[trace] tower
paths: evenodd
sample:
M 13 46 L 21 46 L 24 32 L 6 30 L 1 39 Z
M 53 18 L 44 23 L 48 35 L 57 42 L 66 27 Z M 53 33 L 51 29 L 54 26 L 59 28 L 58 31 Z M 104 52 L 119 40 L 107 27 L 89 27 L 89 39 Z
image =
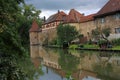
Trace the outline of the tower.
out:
M 34 58 L 38 55 L 39 57 L 38 53 L 39 55 L 39 35 L 38 35 L 40 31 L 41 33 L 41 31 L 36 21 L 34 20 L 31 27 L 29 31 L 30 41 L 30 49 L 31 57 Z

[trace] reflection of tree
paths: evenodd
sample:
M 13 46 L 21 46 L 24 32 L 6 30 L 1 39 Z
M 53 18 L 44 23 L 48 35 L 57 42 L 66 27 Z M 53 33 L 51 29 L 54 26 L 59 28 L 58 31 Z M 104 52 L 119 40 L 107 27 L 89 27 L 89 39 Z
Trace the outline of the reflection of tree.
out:
M 24 59 L 21 60 L 20 58 L 19 62 L 20 62 L 19 66 L 22 68 L 26 75 L 27 80 L 35 80 L 39 78 L 40 74 L 44 74 L 43 73 L 41 69 L 41 67 L 40 67 L 37 69 L 35 68 L 30 59 L 31 58 L 25 58 L 27 59 L 22 60 Z
M 79 58 L 76 57 L 72 55 L 71 54 L 70 52 L 69 54 L 67 50 L 62 51 L 61 49 L 60 54 L 59 63 L 62 69 L 67 73 L 71 73 L 76 70 L 77 70 L 77 66 L 79 63 Z
M 106 62 L 102 62 L 99 64 L 94 64 L 93 68 L 95 72 L 99 73 L 98 74 L 98 77 L 102 78 L 104 80 L 104 79 L 107 80 L 111 80 L 110 75 L 112 73 L 113 69 L 112 65 L 109 63 L 105 61 Z

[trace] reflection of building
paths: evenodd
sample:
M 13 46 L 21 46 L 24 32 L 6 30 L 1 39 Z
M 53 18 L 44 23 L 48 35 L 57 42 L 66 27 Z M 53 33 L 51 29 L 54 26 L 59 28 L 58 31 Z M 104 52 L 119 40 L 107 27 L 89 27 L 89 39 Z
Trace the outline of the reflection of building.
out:
M 98 70 L 97 73 L 98 72 L 100 67 L 100 71 L 101 70 L 102 70 L 106 72 L 106 71 L 110 73 L 109 76 L 113 77 L 113 78 L 115 77 L 119 79 L 120 73 L 119 75 L 120 71 L 120 58 L 109 53 L 103 53 L 97 54 L 96 52 L 94 53 L 85 52 L 81 53 L 78 52 L 70 54 L 69 53 L 67 54 L 64 53 L 62 56 L 63 58 L 63 56 L 76 57 L 79 59 L 80 59 L 80 63 L 77 63 L 80 65 L 77 65 L 77 69 L 73 69 L 76 71 L 72 71 L 72 77 L 76 79 L 77 80 L 81 80 L 83 78 L 90 76 L 94 78 L 96 78 L 97 74 L 95 72 L 97 71 L 94 71 L 94 66 L 99 65 L 101 66 L 99 67 L 98 66 Z M 59 51 L 55 51 L 50 49 L 43 49 L 43 48 L 39 46 L 39 53 L 35 54 L 34 53 L 32 54 L 34 58 L 32 59 L 34 60 L 32 60 L 35 66 L 37 67 L 41 64 L 42 64 L 53 69 L 55 72 L 63 77 L 66 77 L 66 72 L 62 68 L 59 62 L 61 55 L 60 55 Z M 72 58 L 68 58 L 68 59 L 64 60 L 69 62 L 69 60 L 71 61 L 70 59 L 74 59 Z M 109 65 L 110 63 L 111 67 L 107 66 L 108 63 Z M 79 54 L 80 55 L 75 55 L 75 54 Z M 72 64 L 68 65 L 71 66 L 71 65 Z M 111 69 L 111 71 L 108 70 Z M 61 60 L 63 59 L 62 57 Z M 115 55 L 117 55 L 116 53 Z M 75 68 L 74 66 L 73 68 Z
M 34 64 L 34 66 L 38 69 L 40 67 L 41 63 L 41 59 L 39 58 L 33 58 L 31 59 Z

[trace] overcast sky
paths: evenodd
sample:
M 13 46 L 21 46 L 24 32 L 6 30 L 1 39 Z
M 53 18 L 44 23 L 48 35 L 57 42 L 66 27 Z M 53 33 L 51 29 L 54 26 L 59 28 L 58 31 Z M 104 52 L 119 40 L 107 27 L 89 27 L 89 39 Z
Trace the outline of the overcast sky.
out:
M 57 12 L 58 10 L 63 11 L 66 13 L 67 13 L 71 10 L 69 9 L 75 9 L 81 13 L 85 13 L 83 14 L 87 15 L 98 12 L 109 0 L 26 0 L 25 1 L 27 4 L 31 4 L 38 9 L 42 11 L 42 13 L 40 15 L 41 17 L 46 16 L 47 18 L 51 15 Z

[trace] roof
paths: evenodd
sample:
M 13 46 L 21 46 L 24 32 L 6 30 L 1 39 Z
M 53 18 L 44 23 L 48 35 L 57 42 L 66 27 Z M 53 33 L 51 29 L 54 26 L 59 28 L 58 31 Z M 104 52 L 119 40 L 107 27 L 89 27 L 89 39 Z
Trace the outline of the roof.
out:
M 96 17 L 97 17 L 110 14 L 115 12 L 120 11 L 120 0 L 109 0 L 104 6 L 95 16 Z
M 46 21 L 45 23 L 48 23 L 56 21 L 64 21 L 66 16 L 66 14 L 62 11 L 57 11 L 59 12 L 55 14 L 50 16 Z
M 80 21 L 81 23 L 94 20 L 94 15 L 96 14 L 91 14 L 86 16 L 85 16 L 81 18 L 80 17 Z
M 34 20 L 30 29 L 29 32 L 35 32 L 40 30 L 38 25 L 36 21 Z
M 72 22 L 70 23 L 75 22 L 79 22 L 80 18 L 84 16 L 84 15 L 80 13 L 74 9 L 71 9 L 68 16 L 67 17 L 66 21 L 67 23 Z

